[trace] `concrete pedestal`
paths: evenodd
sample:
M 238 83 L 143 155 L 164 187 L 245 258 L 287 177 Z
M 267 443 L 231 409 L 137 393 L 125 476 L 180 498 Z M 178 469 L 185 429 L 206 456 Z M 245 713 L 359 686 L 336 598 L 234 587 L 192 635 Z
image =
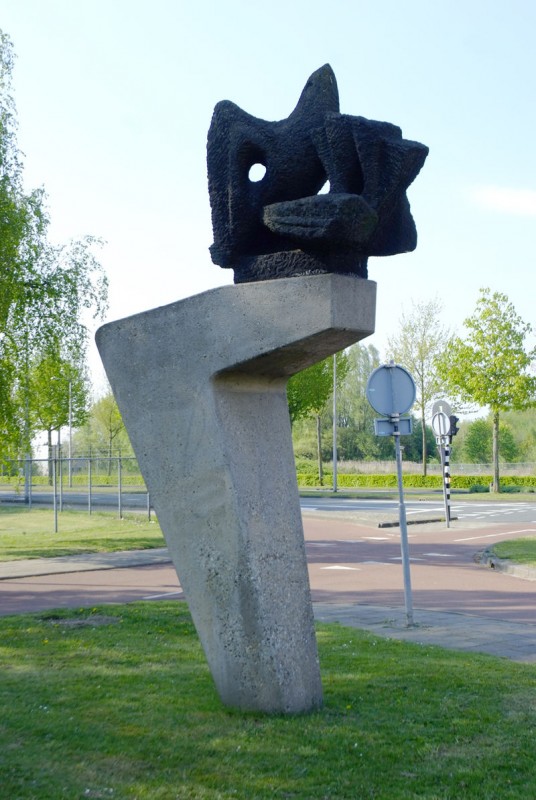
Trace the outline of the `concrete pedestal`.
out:
M 322 694 L 285 386 L 289 376 L 373 333 L 375 317 L 375 283 L 351 276 L 329 274 L 227 286 L 103 326 L 97 333 L 98 347 L 163 531 L 220 696 L 225 704 L 243 709 L 290 713 L 308 711 L 322 704 Z

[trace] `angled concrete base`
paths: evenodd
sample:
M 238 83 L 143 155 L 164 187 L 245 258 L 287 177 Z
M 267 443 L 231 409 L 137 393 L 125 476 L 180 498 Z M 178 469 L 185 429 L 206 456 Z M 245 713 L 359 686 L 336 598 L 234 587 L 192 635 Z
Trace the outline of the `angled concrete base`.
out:
M 223 287 L 101 327 L 96 336 L 100 353 L 148 488 L 223 703 L 244 709 L 291 713 L 306 711 L 322 705 L 322 694 L 286 394 L 287 377 L 374 332 L 375 284 L 355 277 L 329 274 Z

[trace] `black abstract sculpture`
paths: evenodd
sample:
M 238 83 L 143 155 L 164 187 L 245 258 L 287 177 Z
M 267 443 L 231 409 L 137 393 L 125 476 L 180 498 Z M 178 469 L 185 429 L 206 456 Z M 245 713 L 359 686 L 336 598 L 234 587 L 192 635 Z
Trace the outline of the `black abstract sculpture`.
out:
M 417 241 L 416 229 L 405 192 L 420 171 L 429 149 L 420 143 L 403 139 L 401 130 L 394 125 L 339 113 L 338 91 L 335 76 L 330 66 L 325 64 L 310 77 L 293 112 L 285 121 L 269 122 L 252 117 L 229 100 L 216 104 L 208 136 L 207 159 L 214 242 L 210 249 L 213 262 L 225 268 L 233 268 L 235 283 L 328 272 L 348 273 L 366 277 L 368 256 L 387 256 L 415 249 Z M 264 165 L 265 173 L 261 180 L 252 180 L 250 170 L 256 164 Z M 329 192 L 319 194 L 328 180 Z

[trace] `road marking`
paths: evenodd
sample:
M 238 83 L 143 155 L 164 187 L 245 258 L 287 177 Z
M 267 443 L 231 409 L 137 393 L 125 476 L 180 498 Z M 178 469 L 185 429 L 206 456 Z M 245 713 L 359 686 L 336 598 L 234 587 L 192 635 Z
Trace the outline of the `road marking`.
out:
M 410 557 L 410 562 L 417 561 L 424 561 L 425 559 L 420 558 L 416 557 Z M 402 557 L 400 556 L 396 557 L 391 557 L 390 561 L 391 560 L 396 561 L 402 561 Z
M 425 553 L 422 555 L 429 557 L 440 557 L 449 558 L 454 557 L 454 554 L 440 553 Z
M 182 594 L 182 591 L 178 591 L 176 592 L 172 592 L 147 596 L 143 597 L 142 600 L 153 600 L 180 595 Z
M 335 565 L 331 566 L 328 566 L 319 568 L 322 570 L 338 570 L 357 571 L 361 571 L 360 568 L 356 568 L 347 566 L 339 565 Z
M 392 537 L 383 537 L 372 536 L 368 537 L 362 537 L 366 540 L 375 541 L 385 541 L 390 539 Z
M 514 535 L 524 533 L 526 532 L 531 533 L 535 533 L 535 531 L 531 529 L 524 529 L 520 530 L 507 532 L 498 532 L 494 534 L 464 538 L 453 540 L 456 542 L 472 541 L 482 539 L 492 538 L 496 538 L 509 535 Z

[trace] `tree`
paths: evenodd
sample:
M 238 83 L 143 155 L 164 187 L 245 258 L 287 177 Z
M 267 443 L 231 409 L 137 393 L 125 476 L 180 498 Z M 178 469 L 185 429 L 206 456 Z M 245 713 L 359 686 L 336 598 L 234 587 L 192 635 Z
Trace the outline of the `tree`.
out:
M 468 424 L 463 441 L 463 454 L 468 463 L 491 463 L 493 456 L 493 420 L 478 419 Z M 510 427 L 501 421 L 499 428 L 499 448 L 502 459 L 508 462 L 515 460 L 518 454 L 518 448 L 516 444 Z
M 50 481 L 52 476 L 52 433 L 57 430 L 59 443 L 59 430 L 70 423 L 74 426 L 81 426 L 87 417 L 87 402 L 89 391 L 89 383 L 85 374 L 81 372 L 78 364 L 68 362 L 56 348 L 39 355 L 34 361 L 29 372 L 29 413 L 33 428 L 46 431 L 47 439 Z
M 348 360 L 348 372 L 338 394 L 339 451 L 342 460 L 370 460 L 391 457 L 389 442 L 374 435 L 374 419 L 376 415 L 366 396 L 366 385 L 371 372 L 380 365 L 379 351 L 372 345 L 362 345 L 358 343 L 347 350 Z
M 531 325 L 523 321 L 506 295 L 483 288 L 480 292 L 475 311 L 464 323 L 467 333 L 466 339 L 455 337 L 448 344 L 443 355 L 438 361 L 438 368 L 451 393 L 464 402 L 472 402 L 482 406 L 490 406 L 493 428 L 492 446 L 493 474 L 493 491 L 500 492 L 499 458 L 500 445 L 499 438 L 500 413 L 509 410 L 520 410 L 534 405 L 536 401 L 536 377 L 528 373 L 536 354 L 536 347 L 525 351 L 525 338 L 532 330 Z
M 22 158 L 17 146 L 15 106 L 11 92 L 11 79 L 13 64 L 13 50 L 9 37 L 0 31 L 0 410 L 2 422 L 0 426 L 0 451 L 12 455 L 17 451 L 29 454 L 32 431 L 30 421 L 30 370 L 38 353 L 47 354 L 56 349 L 82 372 L 85 363 L 88 334 L 83 318 L 89 313 L 95 318 L 102 317 L 107 305 L 107 279 L 93 252 L 100 241 L 90 236 L 64 245 L 53 245 L 47 239 L 49 222 L 45 207 L 45 196 L 42 188 L 27 194 L 24 190 L 22 176 Z
M 388 339 L 388 357 L 407 369 L 414 379 L 416 387 L 415 411 L 420 414 L 422 444 L 421 448 L 423 475 L 427 475 L 427 448 L 425 419 L 429 406 L 439 396 L 442 386 L 436 362 L 447 344 L 450 334 L 440 323 L 440 315 L 443 307 L 437 299 L 424 303 L 414 303 L 409 314 L 401 314 L 398 334 Z
M 536 408 L 531 408 L 521 411 L 517 411 L 505 412 L 502 416 L 503 421 L 507 423 L 512 432 L 518 451 L 518 455 L 516 459 L 527 462 L 532 462 L 536 461 Z
M 322 483 L 323 477 L 321 438 L 321 413 L 333 392 L 333 357 L 329 357 L 290 377 L 287 386 L 287 397 L 291 424 L 312 415 L 316 416 L 317 434 L 317 447 L 320 483 Z M 348 367 L 346 352 L 342 351 L 336 354 L 336 386 L 340 386 L 344 380 Z
M 108 472 L 111 472 L 111 459 L 115 453 L 131 456 L 133 452 L 120 412 L 112 392 L 109 390 L 94 403 L 89 410 L 84 425 L 78 430 L 75 438 L 77 451 L 88 455 L 93 454 L 105 454 L 109 460 L 108 465 Z

